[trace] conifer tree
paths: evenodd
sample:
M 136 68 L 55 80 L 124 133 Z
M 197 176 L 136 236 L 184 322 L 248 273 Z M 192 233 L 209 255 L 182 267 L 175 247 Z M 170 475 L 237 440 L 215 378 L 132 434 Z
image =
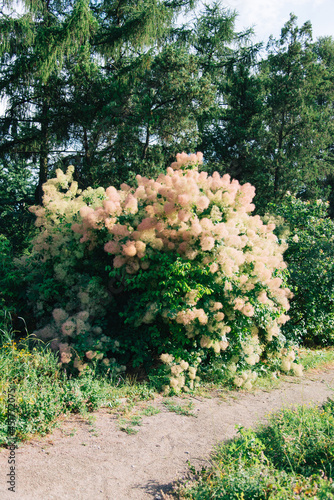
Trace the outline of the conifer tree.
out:
M 263 82 L 265 94 L 265 104 L 263 118 L 265 126 L 261 142 L 265 165 L 264 171 L 267 176 L 270 195 L 277 200 L 288 190 L 301 194 L 310 187 L 313 192 L 330 165 L 326 162 L 328 146 L 333 129 L 333 123 L 331 118 L 333 93 L 325 99 L 321 97 L 325 91 L 325 67 L 315 58 L 312 40 L 312 27 L 310 22 L 306 22 L 300 29 L 297 25 L 297 16 L 291 15 L 289 20 L 282 29 L 281 36 L 278 40 L 271 39 L 268 45 L 268 58 L 262 62 L 260 78 Z
M 8 100 L 8 107 L 5 118 L 1 124 L 1 151 L 10 155 L 14 152 L 23 153 L 39 159 L 37 200 L 41 200 L 41 186 L 48 178 L 48 159 L 52 144 L 62 136 L 62 128 L 61 119 L 56 110 L 57 99 L 61 93 L 65 92 L 61 75 L 64 59 L 83 50 L 96 28 L 96 23 L 86 0 L 78 0 L 74 3 L 46 0 L 34 0 L 23 5 L 24 12 L 16 17 L 13 11 L 6 14 L 2 13 L 0 28 L 2 41 L 1 48 L 1 92 Z
M 215 87 L 215 101 L 208 111 L 204 111 L 198 121 L 199 134 L 200 138 L 198 149 L 204 152 L 206 159 L 219 168 L 237 177 L 246 154 L 243 142 L 248 139 L 249 130 L 253 125 L 251 117 L 257 106 L 252 100 L 258 101 L 255 96 L 258 89 L 254 86 L 254 78 L 251 73 L 260 45 L 253 45 L 251 41 L 252 29 L 239 33 L 235 29 L 236 12 L 221 7 L 218 1 L 206 7 L 196 24 L 192 37 L 192 44 L 200 65 L 202 73 L 207 76 Z
M 8 99 L 7 113 L 1 123 L 1 151 L 8 154 L 19 153 L 39 159 L 37 200 L 41 200 L 41 187 L 48 177 L 48 158 L 53 144 L 61 139 L 63 133 L 61 119 L 56 109 L 57 98 L 65 91 L 62 80 L 61 71 L 65 58 L 84 50 L 96 28 L 96 22 L 89 7 L 87 0 L 77 0 L 73 3 L 45 0 L 33 0 L 23 4 L 23 13 L 17 16 L 13 10 L 6 13 L 2 12 L 0 23 L 1 40 L 0 51 L 1 74 L 0 93 Z
M 84 161 L 88 169 L 90 156 L 98 141 L 106 143 L 102 133 L 107 129 L 114 129 L 122 124 L 132 98 L 132 85 L 139 77 L 140 69 L 149 56 L 150 46 L 156 44 L 171 22 L 177 11 L 193 4 L 193 0 L 169 1 L 147 0 L 137 1 L 127 0 L 121 1 L 105 0 L 90 3 L 86 0 L 78 0 L 74 2 L 49 0 L 35 0 L 24 3 L 24 13 L 17 15 L 12 11 L 2 12 L 0 20 L 1 42 L 0 52 L 1 74 L 0 94 L 8 99 L 7 113 L 1 121 L 0 138 L 0 149 L 3 154 L 13 155 L 18 153 L 39 159 L 37 201 L 41 200 L 41 187 L 48 177 L 50 156 L 72 147 L 75 151 L 83 147 Z M 98 122 L 97 129 L 93 126 L 89 131 L 87 123 Z M 80 128 L 73 134 L 76 126 L 81 120 Z M 97 103 L 97 110 L 92 108 Z
M 323 72 L 323 85 L 317 101 L 322 105 L 329 108 L 329 115 L 328 124 L 332 125 L 333 117 L 331 111 L 333 106 L 334 78 L 334 38 L 325 36 L 327 37 L 320 37 L 314 45 L 314 51 L 317 57 L 317 61 L 321 65 Z M 326 162 L 327 166 L 326 170 L 327 172 L 324 181 L 325 196 L 328 195 L 328 200 L 330 204 L 329 211 L 331 218 L 334 218 L 334 151 L 333 130 L 331 126 L 329 137 L 330 141 L 327 150 Z
M 269 201 L 278 200 L 289 190 L 300 196 L 309 197 L 325 197 L 324 180 L 330 181 L 332 168 L 329 146 L 332 142 L 333 130 L 332 107 L 334 95 L 330 72 L 325 63 L 325 48 L 323 59 L 312 40 L 312 27 L 310 21 L 298 28 L 296 16 L 291 15 L 289 20 L 284 26 L 278 39 L 271 38 L 267 46 L 267 54 L 260 61 L 257 55 L 260 46 L 241 47 L 236 58 L 226 65 L 226 70 L 221 79 L 222 94 L 224 98 L 215 119 L 207 129 L 203 139 L 203 152 L 211 158 L 224 163 L 222 168 L 243 182 L 251 182 L 256 188 L 256 206 L 259 211 L 264 211 Z M 326 54 L 330 58 L 329 47 Z

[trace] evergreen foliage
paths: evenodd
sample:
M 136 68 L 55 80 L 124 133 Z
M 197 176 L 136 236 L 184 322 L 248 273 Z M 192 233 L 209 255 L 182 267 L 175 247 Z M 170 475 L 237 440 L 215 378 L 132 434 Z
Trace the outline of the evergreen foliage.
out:
M 0 152 L 9 156 L 17 163 L 19 154 L 39 161 L 38 173 L 39 179 L 36 200 L 41 203 L 42 192 L 41 187 L 49 176 L 51 164 L 63 157 L 62 150 L 78 152 L 86 172 L 83 181 L 91 180 L 90 170 L 98 165 L 92 161 L 93 152 L 103 144 L 104 149 L 116 140 L 115 150 L 119 149 L 117 138 L 119 131 L 123 137 L 129 129 L 126 118 L 133 115 L 133 95 L 135 86 L 141 81 L 143 68 L 151 64 L 153 48 L 160 44 L 177 12 L 182 8 L 193 5 L 193 1 L 171 2 L 160 2 L 155 0 L 90 3 L 86 0 L 78 0 L 74 3 L 37 0 L 33 2 L 26 2 L 24 12 L 18 16 L 13 12 L 3 14 L 0 23 L 2 42 L 0 47 L 1 67 L 0 95 L 7 98 L 7 111 L 1 122 Z M 108 164 L 109 158 L 105 154 L 104 161 Z
M 312 29 L 310 21 L 298 28 L 296 16 L 292 15 L 282 29 L 280 39 L 269 39 L 266 56 L 260 59 L 259 54 L 260 47 L 242 48 L 237 59 L 231 62 L 227 67 L 226 75 L 220 76 L 226 101 L 217 115 L 217 119 L 208 125 L 208 135 L 204 134 L 203 145 L 204 154 L 216 161 L 223 162 L 225 171 L 229 172 L 241 181 L 251 182 L 257 189 L 256 206 L 263 211 L 268 203 L 273 200 L 279 201 L 288 190 L 305 197 L 327 197 L 323 186 L 330 181 L 332 173 L 331 149 L 333 131 L 332 108 L 333 99 L 332 70 L 329 66 L 331 41 L 327 40 L 313 44 L 312 39 Z

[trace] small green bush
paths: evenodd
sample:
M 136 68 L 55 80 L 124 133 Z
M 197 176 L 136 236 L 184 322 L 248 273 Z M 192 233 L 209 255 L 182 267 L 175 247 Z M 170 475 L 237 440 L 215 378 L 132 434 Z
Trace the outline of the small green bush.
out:
M 4 235 L 0 234 L 0 329 L 5 323 L 5 318 L 6 314 L 14 311 L 18 296 L 18 286 L 16 278 L 16 275 L 13 264 L 13 251 L 9 240 Z
M 290 321 L 283 326 L 283 333 L 287 338 L 309 346 L 323 346 L 334 345 L 334 221 L 328 217 L 328 204 L 320 200 L 310 201 L 303 201 L 291 195 L 287 195 L 280 205 L 271 205 L 271 211 L 281 218 L 277 222 L 277 233 L 281 241 L 287 243 L 288 247 L 284 254 L 284 258 L 288 265 L 288 284 L 294 295 L 290 303 L 291 307 L 289 311 Z
M 21 251 L 29 245 L 29 241 L 34 232 L 34 220 L 32 215 L 27 208 L 34 200 L 35 181 L 31 173 L 31 169 L 22 163 L 17 161 L 11 162 L 5 159 L 3 154 L 0 163 L 0 234 L 7 238 L 16 253 Z
M 269 425 L 262 428 L 257 434 L 266 447 L 266 456 L 277 469 L 283 469 L 307 477 L 318 473 L 321 469 L 328 478 L 334 478 L 334 400 L 328 400 L 326 404 L 321 407 L 304 405 L 291 409 L 284 410 L 269 419 Z

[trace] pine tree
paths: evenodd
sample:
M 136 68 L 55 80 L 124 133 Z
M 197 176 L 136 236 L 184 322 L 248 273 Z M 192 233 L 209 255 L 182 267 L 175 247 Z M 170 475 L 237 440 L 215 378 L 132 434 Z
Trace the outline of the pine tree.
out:
M 314 51 L 317 57 L 317 61 L 321 65 L 323 72 L 323 86 L 319 95 L 318 100 L 321 105 L 329 108 L 329 117 L 328 122 L 330 125 L 333 120 L 333 113 L 330 111 L 333 107 L 334 93 L 334 41 L 333 37 L 320 37 L 314 45 Z M 326 162 L 330 166 L 325 170 L 327 171 L 324 181 L 325 196 L 328 193 L 328 200 L 330 204 L 329 211 L 331 218 L 334 218 L 334 153 L 333 130 L 331 127 L 330 143 L 328 144 Z
M 197 22 L 192 35 L 192 41 L 193 49 L 198 59 L 202 73 L 210 80 L 215 87 L 215 101 L 208 111 L 204 112 L 198 120 L 199 140 L 198 148 L 205 153 L 205 158 L 222 171 L 226 171 L 238 179 L 240 173 L 244 168 L 244 160 L 247 148 L 246 142 L 249 138 L 250 130 L 253 126 L 252 118 L 258 107 L 257 87 L 252 72 L 259 46 L 250 44 L 252 29 L 237 34 L 235 27 L 236 13 L 222 7 L 217 1 L 206 8 Z
M 220 89 L 224 97 L 214 120 L 208 126 L 203 138 L 204 154 L 223 164 L 222 168 L 243 182 L 249 182 L 256 186 L 256 194 L 255 203 L 259 211 L 264 211 L 268 202 L 279 199 L 289 190 L 300 196 L 309 197 L 325 197 L 324 181 L 330 181 L 332 168 L 329 146 L 332 142 L 333 131 L 332 106 L 334 95 L 333 79 L 325 62 L 330 57 L 331 51 L 323 47 L 323 57 L 320 56 L 320 46 L 312 43 L 312 28 L 309 21 L 299 29 L 295 15 L 291 15 L 290 19 L 284 26 L 278 39 L 270 38 L 265 57 L 259 60 L 259 46 L 243 46 L 227 64 L 221 76 Z
M 85 185 L 90 184 L 96 185 L 117 184 L 133 178 L 135 174 L 150 175 L 155 171 L 166 167 L 178 151 L 196 147 L 197 131 L 197 118 L 209 105 L 213 99 L 213 88 L 209 79 L 200 74 L 201 70 L 198 57 L 191 53 L 191 46 L 184 27 L 175 28 L 171 25 L 158 30 L 156 24 L 152 29 L 152 38 L 150 46 L 141 49 L 129 42 L 120 49 L 116 31 L 111 30 L 108 38 L 103 32 L 116 24 L 123 31 L 123 38 L 127 32 L 126 25 L 130 21 L 123 12 L 123 18 L 117 11 L 111 11 L 107 22 L 103 20 L 101 29 L 96 39 L 96 50 L 100 51 L 100 64 L 93 75 L 86 76 L 85 71 L 72 71 L 68 84 L 68 110 L 74 114 L 67 119 L 72 122 L 70 135 L 80 147 L 77 154 L 70 159 L 76 167 L 80 182 Z M 101 41 L 111 43 L 105 48 Z M 130 29 L 129 34 L 131 40 L 133 35 Z M 170 20 L 170 11 L 166 18 Z M 112 36 L 117 40 L 113 43 Z
M 241 46 L 236 52 L 234 58 L 229 60 L 226 66 L 219 85 L 223 105 L 219 106 L 215 119 L 209 122 L 203 136 L 203 150 L 206 156 L 220 164 L 233 177 L 243 182 L 248 174 L 256 168 L 256 161 L 257 155 L 253 153 L 259 148 L 258 140 L 262 125 L 261 117 L 263 102 L 263 92 L 258 78 L 256 74 L 257 57 L 260 46 Z

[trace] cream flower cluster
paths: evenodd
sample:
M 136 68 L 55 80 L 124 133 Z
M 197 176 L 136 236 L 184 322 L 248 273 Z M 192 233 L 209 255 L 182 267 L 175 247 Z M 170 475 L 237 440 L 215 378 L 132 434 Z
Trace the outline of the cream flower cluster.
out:
M 18 262 L 19 266 L 30 272 L 39 272 L 40 261 L 52 267 L 55 281 L 65 288 L 67 295 L 64 299 L 64 309 L 58 307 L 54 309 L 48 323 L 34 332 L 41 339 L 51 341 L 51 346 L 55 351 L 59 351 L 60 361 L 64 366 L 73 361 L 80 373 L 86 366 L 75 354 L 77 343 L 81 343 L 80 337 L 85 336 L 88 348 L 93 347 L 98 350 L 106 351 L 108 338 L 102 334 L 102 328 L 92 325 L 94 318 L 105 315 L 106 309 L 111 300 L 107 292 L 96 277 L 91 277 L 88 282 L 86 277 L 76 270 L 77 264 L 84 257 L 86 245 L 79 243 L 79 236 L 71 230 L 71 225 L 75 223 L 81 208 L 89 205 L 93 207 L 100 206 L 105 196 L 105 190 L 101 188 L 95 189 L 89 188 L 82 192 L 73 178 L 74 167 L 70 166 L 65 174 L 59 168 L 56 172 L 56 177 L 47 181 L 43 186 L 43 206 L 32 206 L 29 210 L 36 215 L 36 226 L 41 229 L 34 240 L 33 250 L 29 258 L 24 257 Z M 43 296 L 43 287 L 39 287 L 40 296 L 36 303 L 32 302 L 38 316 L 46 315 L 49 310 L 48 298 Z M 103 358 L 103 354 L 94 351 L 94 359 Z M 29 290 L 29 296 L 36 293 Z
M 195 381 L 198 377 L 196 378 L 197 366 L 190 366 L 189 363 L 184 360 L 180 360 L 179 362 L 175 362 L 174 356 L 167 353 L 165 353 L 160 356 L 160 360 L 169 367 L 170 371 L 169 385 L 165 385 L 163 389 L 166 393 L 171 389 L 178 393 L 181 389 L 186 390 L 193 389 Z
M 34 241 L 34 252 L 42 254 L 45 261 L 54 257 L 64 256 L 63 268 L 59 267 L 57 271 L 60 276 L 68 274 L 66 269 L 65 260 L 71 261 L 71 255 L 66 253 L 66 248 L 71 240 L 73 240 L 73 231 L 66 231 L 63 222 L 66 221 L 67 225 L 74 224 L 80 210 L 87 208 L 87 203 L 92 207 L 99 207 L 105 197 L 105 190 L 101 188 L 94 189 L 90 187 L 84 191 L 80 190 L 76 181 L 73 181 L 74 166 L 69 166 L 67 170 L 66 174 L 60 169 L 56 169 L 56 177 L 47 181 L 43 186 L 43 207 L 39 206 L 31 206 L 28 210 L 36 215 L 35 225 L 42 229 Z M 78 259 L 82 258 L 84 254 L 84 247 L 77 244 L 74 257 Z
M 245 370 L 240 373 L 240 375 L 236 376 L 233 381 L 235 386 L 246 390 L 250 390 L 252 387 L 258 376 L 257 372 L 249 370 Z
M 241 351 L 244 356 L 244 359 L 247 364 L 251 366 L 256 365 L 260 361 L 260 357 L 262 353 L 263 349 L 260 344 L 259 338 L 256 331 L 257 329 L 255 326 L 252 333 L 254 334 L 245 342 L 242 342 L 241 347 Z
M 137 176 L 138 187 L 135 189 L 123 184 L 119 191 L 113 187 L 107 188 L 102 206 L 83 206 L 80 210 L 82 224 L 73 224 L 73 230 L 81 235 L 81 241 L 94 239 L 94 231 L 106 227 L 110 235 L 109 240 L 104 246 L 105 251 L 113 255 L 113 264 L 115 268 L 124 266 L 129 274 L 135 273 L 141 268 L 149 266 L 149 258 L 151 250 L 174 251 L 192 261 L 200 254 L 206 264 L 210 264 L 210 270 L 218 277 L 221 273 L 232 278 L 238 275 L 241 289 L 246 292 L 252 289 L 257 282 L 261 282 L 267 290 L 259 294 L 259 301 L 265 304 L 271 304 L 269 295 L 274 295 L 275 299 L 287 310 L 289 306 L 287 298 L 291 295 L 288 290 L 281 288 L 282 279 L 273 277 L 274 270 L 286 268 L 282 255 L 285 248 L 278 245 L 276 236 L 273 234 L 274 224 L 265 225 L 259 216 L 248 215 L 255 206 L 251 203 L 255 192 L 254 188 L 249 184 L 240 185 L 235 179 L 231 181 L 228 173 L 222 177 L 216 172 L 211 176 L 194 168 L 183 170 L 176 170 L 170 167 L 155 180 Z M 239 298 L 235 303 L 235 308 L 249 316 L 253 316 L 253 309 L 247 301 Z M 191 157 L 183 153 L 175 164 L 183 165 L 187 157 L 188 165 Z M 253 268 L 245 273 L 239 272 L 250 266 Z M 125 220 L 128 214 L 126 222 L 120 223 L 120 219 Z M 215 215 L 211 219 L 212 211 Z
M 288 350 L 283 348 L 282 352 L 281 365 L 281 370 L 285 372 L 290 372 L 288 371 L 292 370 L 295 376 L 301 377 L 303 374 L 303 367 L 302 365 L 295 362 L 296 356 L 296 352 L 292 349 Z

